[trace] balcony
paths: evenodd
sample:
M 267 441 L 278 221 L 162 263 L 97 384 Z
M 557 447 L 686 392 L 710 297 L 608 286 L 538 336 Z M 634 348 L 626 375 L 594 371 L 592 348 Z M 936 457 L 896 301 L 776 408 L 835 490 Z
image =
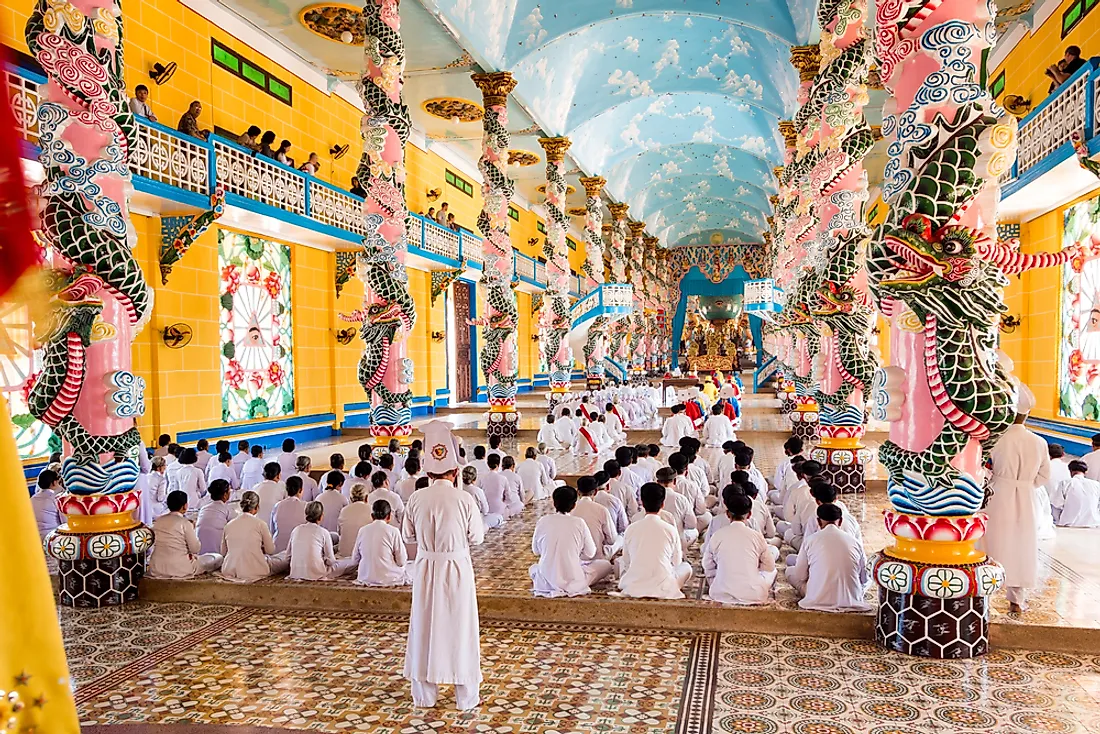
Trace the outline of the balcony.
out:
M 598 285 L 573 305 L 571 311 L 572 324 L 574 329 L 579 328 L 586 323 L 600 316 L 615 320 L 628 316 L 633 312 L 633 286 L 628 284 L 612 284 L 604 283 Z
M 363 199 L 313 176 L 254 153 L 232 141 L 212 134 L 208 141 L 187 136 L 159 123 L 138 116 L 130 163 L 135 193 L 132 202 L 135 211 L 157 215 L 207 209 L 215 185 L 226 191 L 226 212 L 221 221 L 272 236 L 329 249 L 353 249 L 360 244 L 364 231 L 362 219 Z M 421 215 L 409 213 L 407 238 L 410 265 L 423 269 L 458 266 L 463 261 L 472 274 L 483 269 L 483 239 L 469 233 L 448 229 Z M 37 112 L 39 104 L 38 86 L 47 80 L 29 69 L 9 67 L 4 69 L 8 99 L 24 141 L 23 157 L 38 160 Z M 531 292 L 546 288 L 545 265 L 513 250 L 514 264 L 520 289 Z
M 1079 133 L 1092 156 L 1100 152 L 1100 113 L 1097 109 L 1096 100 L 1100 82 L 1100 58 L 1092 58 L 1061 86 L 1036 105 L 1018 124 L 1018 151 L 1016 163 L 999 178 L 1002 186 L 1000 216 L 1003 221 L 1022 221 L 1052 209 L 1097 187 L 1098 179 L 1079 164 L 1071 140 L 1073 133 Z

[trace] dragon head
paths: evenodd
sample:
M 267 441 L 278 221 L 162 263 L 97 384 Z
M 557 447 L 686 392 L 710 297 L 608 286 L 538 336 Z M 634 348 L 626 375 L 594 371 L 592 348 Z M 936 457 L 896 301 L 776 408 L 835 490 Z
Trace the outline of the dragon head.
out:
M 884 235 L 885 244 L 895 253 L 893 276 L 879 279 L 879 286 L 891 290 L 903 291 L 931 287 L 939 282 L 969 286 L 977 279 L 978 249 L 987 239 L 984 235 L 966 227 L 950 224 L 934 230 L 931 220 L 923 214 L 915 213 L 904 217 L 900 227 L 888 229 Z
M 812 312 L 813 317 L 825 317 L 848 315 L 854 313 L 859 306 L 864 305 L 865 299 L 863 295 L 849 284 L 840 284 L 830 281 L 825 281 L 817 292 L 818 304 Z

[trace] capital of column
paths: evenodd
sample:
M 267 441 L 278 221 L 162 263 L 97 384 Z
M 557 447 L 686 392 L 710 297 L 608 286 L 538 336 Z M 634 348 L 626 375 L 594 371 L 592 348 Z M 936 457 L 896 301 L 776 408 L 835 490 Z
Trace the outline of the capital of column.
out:
M 629 208 L 629 204 L 619 203 L 612 203 L 607 206 L 612 215 L 613 219 L 618 220 L 625 218 Z
M 769 201 L 773 208 L 774 209 L 778 207 L 779 203 L 779 197 L 780 196 L 776 195 L 769 196 Z
M 777 166 L 773 168 L 773 172 L 777 179 L 781 178 L 784 168 L 783 166 Z
M 876 142 L 883 140 L 882 125 L 869 125 L 872 134 L 873 140 Z
M 501 71 L 489 73 L 476 73 L 471 76 L 473 82 L 482 93 L 485 107 L 506 105 L 507 97 L 514 89 L 518 83 L 509 71 Z
M 787 148 L 792 148 L 796 147 L 797 139 L 797 133 L 794 122 L 790 120 L 781 120 L 778 124 L 779 130 L 783 137 Z
M 636 241 L 643 236 L 646 225 L 646 222 L 639 222 L 631 221 L 627 223 L 631 233 L 631 240 Z
M 656 257 L 663 257 L 660 250 L 656 249 L 659 242 L 659 238 L 654 236 L 647 235 L 642 239 L 646 247 L 652 249 L 657 253 Z
M 869 68 L 866 84 L 867 88 L 873 90 L 882 90 L 885 88 L 881 78 L 880 72 L 877 67 Z
M 801 82 L 805 83 L 812 82 L 819 70 L 821 59 L 819 46 L 815 45 L 791 46 L 790 62 L 798 70 Z
M 587 197 L 591 198 L 595 197 L 599 197 L 606 183 L 606 179 L 602 177 L 584 177 L 580 178 L 580 182 L 585 189 Z
M 554 163 L 563 162 L 565 153 L 569 149 L 571 142 L 568 137 L 554 137 L 548 138 L 542 137 L 537 140 L 546 153 L 547 161 Z
M 613 226 L 611 223 L 602 223 L 602 232 L 605 242 L 611 237 Z

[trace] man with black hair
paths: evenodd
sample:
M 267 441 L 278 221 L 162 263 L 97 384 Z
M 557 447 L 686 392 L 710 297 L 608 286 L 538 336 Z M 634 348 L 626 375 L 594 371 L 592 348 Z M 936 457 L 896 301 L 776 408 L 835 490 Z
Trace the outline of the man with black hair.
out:
M 657 484 L 665 490 L 662 513 L 669 515 L 665 520 L 670 522 L 680 535 L 684 550 L 697 541 L 699 536 L 698 523 L 694 514 L 692 501 L 685 495 L 676 491 L 677 475 L 671 467 L 663 467 L 657 474 Z M 644 518 L 644 510 L 631 519 L 632 524 Z
M 595 476 L 583 476 L 578 479 L 577 490 L 580 496 L 572 513 L 584 521 L 596 546 L 596 550 L 593 558 L 605 560 L 610 560 L 621 550 L 622 544 L 614 519 L 608 509 L 595 501 L 598 483 Z M 605 474 L 602 479 L 608 479 Z
M 253 488 L 260 500 L 258 515 L 260 519 L 268 523 L 270 529 L 274 531 L 272 514 L 276 504 L 287 497 L 285 485 L 282 479 L 280 464 L 273 461 L 264 465 L 264 480 Z
M 473 448 L 473 460 L 469 462 L 469 465 L 474 467 L 478 471 L 478 476 L 483 478 L 489 471 L 487 460 L 486 446 L 478 444 Z
M 289 477 L 295 474 L 297 470 L 297 463 L 298 455 L 296 452 L 296 443 L 294 439 L 290 438 L 285 438 L 282 443 L 280 453 L 275 460 L 279 463 L 281 470 L 282 477 Z
M 754 465 L 754 451 L 750 446 L 746 446 L 734 452 L 735 460 L 735 468 L 747 472 L 749 478 L 757 488 L 760 496 L 764 496 L 767 491 L 767 482 L 763 475 Z
M 797 563 L 787 571 L 787 579 L 804 598 L 799 602 L 799 608 L 828 612 L 868 612 L 871 608 L 863 598 L 869 580 L 862 543 L 840 529 L 843 515 L 841 508 L 833 504 L 822 504 L 816 510 L 819 531 L 807 540 L 799 554 Z
M 804 546 L 808 539 L 818 531 L 818 526 L 816 522 L 817 508 L 824 504 L 834 504 L 842 510 L 842 517 L 841 530 L 849 534 L 862 544 L 862 532 L 858 521 L 854 515 L 850 513 L 845 503 L 838 499 L 838 494 L 834 486 L 822 479 L 817 479 L 810 486 L 810 491 L 815 503 L 803 510 L 804 515 L 797 526 L 801 534 L 793 536 L 788 542 L 796 552 Z M 787 556 L 788 565 L 794 565 L 795 559 L 793 554 Z
M 717 403 L 711 407 L 711 414 L 707 419 L 703 429 L 702 440 L 707 447 L 715 448 L 720 447 L 727 441 L 733 440 L 737 437 L 731 421 L 724 411 L 724 405 Z
M 643 480 L 647 482 L 656 480 L 656 473 L 662 466 L 660 459 L 660 447 L 656 444 L 638 444 L 636 450 L 638 457 L 635 469 L 642 476 Z
M 496 454 L 500 456 L 502 461 L 508 454 L 500 448 L 501 444 L 501 435 L 493 435 L 489 437 L 489 446 L 488 455 Z
M 687 499 L 690 506 L 690 513 L 695 519 L 694 527 L 700 533 L 704 532 L 709 525 L 712 517 L 706 507 L 705 492 L 689 474 L 689 457 L 694 458 L 691 454 L 685 455 L 680 452 L 676 452 L 669 456 L 669 468 L 677 475 L 673 487 L 674 491 Z
M 1087 478 L 1087 464 L 1079 459 L 1069 462 L 1071 478 L 1061 483 L 1056 489 L 1051 499 L 1058 525 L 1064 527 L 1091 528 L 1100 527 L 1100 483 Z
M 619 588 L 623 596 L 668 599 L 683 598 L 682 589 L 692 575 L 691 565 L 683 561 L 683 550 L 677 531 L 659 516 L 665 502 L 665 488 L 657 483 L 647 483 L 640 489 L 641 501 L 645 511 L 644 517 L 629 527 L 626 532 L 620 568 Z
M 578 491 L 568 486 L 559 486 L 553 491 L 552 498 L 556 513 L 538 519 L 532 539 L 532 552 L 540 558 L 529 570 L 535 595 L 546 597 L 577 596 L 591 593 L 591 585 L 609 576 L 613 568 L 610 562 L 599 557 L 599 541 L 593 539 L 587 521 L 573 514 L 578 503 Z
M 194 525 L 186 516 L 188 508 L 188 496 L 186 492 L 175 490 L 167 495 L 167 513 L 154 520 L 153 527 L 155 541 L 149 560 L 149 577 L 154 578 L 177 579 L 190 578 L 217 570 L 222 566 L 223 556 L 217 553 L 200 554 L 201 544 Z
M 777 466 L 772 482 L 773 489 L 768 493 L 767 500 L 774 505 L 783 505 L 785 500 L 783 492 L 787 482 L 788 475 L 791 471 L 791 463 L 793 458 L 802 454 L 804 445 L 802 439 L 796 436 L 792 436 L 785 441 L 783 445 L 785 457 Z
M 571 412 L 569 408 L 562 408 L 561 414 L 555 421 L 554 426 L 558 441 L 562 447 L 567 449 L 573 445 L 576 437 L 578 426 L 571 416 Z
M 642 472 L 634 470 L 633 466 L 634 460 L 634 456 L 629 447 L 622 446 L 615 449 L 615 460 L 619 465 L 622 472 L 622 480 L 637 497 L 641 487 L 645 482 L 643 481 Z
M 485 474 L 478 473 L 480 484 L 489 506 L 489 514 L 498 514 L 506 520 L 516 514 L 516 503 L 519 502 L 520 509 L 522 509 L 522 502 L 512 493 L 512 483 L 502 475 L 500 470 L 501 460 L 499 455 L 490 455 L 486 460 L 487 470 Z
M 729 524 L 718 531 L 708 540 L 701 563 L 708 577 L 713 577 L 709 589 L 709 599 L 726 604 L 755 605 L 767 603 L 776 579 L 775 548 L 769 545 L 762 534 L 746 524 L 754 509 L 752 500 L 742 494 L 726 491 L 723 498 Z
M 603 470 L 608 476 L 607 492 L 619 500 L 623 507 L 628 521 L 639 511 L 639 507 L 636 493 L 626 482 L 619 464 L 616 460 L 607 460 L 603 466 Z
M 358 530 L 351 556 L 357 571 L 356 585 L 385 587 L 394 586 L 406 586 L 412 583 L 411 573 L 412 569 L 400 531 L 392 525 L 392 509 L 388 502 L 380 499 L 370 504 L 372 521 Z
M 809 506 L 813 506 L 814 502 L 809 490 L 809 483 L 821 475 L 824 467 L 818 462 L 811 459 L 798 464 L 794 472 L 799 481 L 792 488 L 780 513 L 778 507 L 775 513 L 783 522 L 777 524 L 777 531 L 786 538 L 789 530 L 794 524 L 801 522 L 805 509 Z M 800 529 L 797 534 L 801 535 Z
M 662 446 L 679 447 L 679 441 L 683 436 L 694 436 L 695 430 L 692 420 L 685 413 L 685 406 L 681 402 L 671 407 L 672 415 L 666 418 L 662 427 L 662 434 L 660 443 Z
M 547 450 L 562 450 L 566 447 L 560 443 L 555 426 L 556 417 L 552 413 L 548 413 L 545 417 L 545 422 L 540 428 L 536 439 L 538 444 L 545 444 Z
M 596 472 L 593 476 L 596 482 L 596 491 L 594 501 L 605 508 L 610 514 L 614 523 L 616 533 L 621 536 L 630 522 L 624 505 L 618 496 L 610 492 L 611 477 L 608 472 L 605 470 Z

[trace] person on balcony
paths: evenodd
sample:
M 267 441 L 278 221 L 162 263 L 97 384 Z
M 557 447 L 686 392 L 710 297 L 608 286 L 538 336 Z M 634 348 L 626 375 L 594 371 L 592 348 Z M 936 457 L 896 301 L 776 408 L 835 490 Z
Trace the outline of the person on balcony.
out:
M 440 209 L 435 218 L 436 223 L 442 226 L 447 226 L 449 211 L 449 204 L 446 202 L 442 202 Z
M 425 214 L 426 218 L 434 222 L 436 214 L 434 205 L 431 208 L 430 206 L 426 215 Z
M 267 130 L 260 139 L 260 146 L 258 152 L 258 154 L 275 160 L 276 154 L 272 146 L 274 144 L 276 137 L 273 131 Z
M 307 161 L 300 166 L 298 170 L 315 176 L 320 170 L 320 161 L 317 153 L 311 152 Z
M 1054 64 L 1048 66 L 1044 73 L 1053 80 L 1048 92 L 1053 92 L 1079 69 L 1085 64 L 1085 60 L 1081 58 L 1081 49 L 1075 45 L 1067 47 L 1063 58 Z
M 284 139 L 280 143 L 279 147 L 275 153 L 275 158 L 278 162 L 291 167 L 295 167 L 295 160 L 287 155 L 292 145 L 289 140 Z
M 357 177 L 352 177 L 351 184 L 350 193 L 356 196 L 362 197 L 366 198 L 366 191 L 361 185 Z
M 129 100 L 129 108 L 131 113 L 145 117 L 151 121 L 156 122 L 157 118 L 147 101 L 149 96 L 149 91 L 146 85 L 137 85 L 134 91 L 135 96 Z
M 452 212 L 447 218 L 446 226 L 453 231 L 457 232 L 459 229 L 456 220 L 455 216 Z
M 205 129 L 201 129 L 197 121 L 201 114 L 202 106 L 200 102 L 196 100 L 191 103 L 187 111 L 181 117 L 177 127 L 178 131 L 186 135 L 199 138 L 205 141 L 209 138 L 210 131 Z
M 252 125 L 243 133 L 238 137 L 236 142 L 254 152 L 258 152 L 260 147 L 259 138 L 262 131 L 258 126 Z

